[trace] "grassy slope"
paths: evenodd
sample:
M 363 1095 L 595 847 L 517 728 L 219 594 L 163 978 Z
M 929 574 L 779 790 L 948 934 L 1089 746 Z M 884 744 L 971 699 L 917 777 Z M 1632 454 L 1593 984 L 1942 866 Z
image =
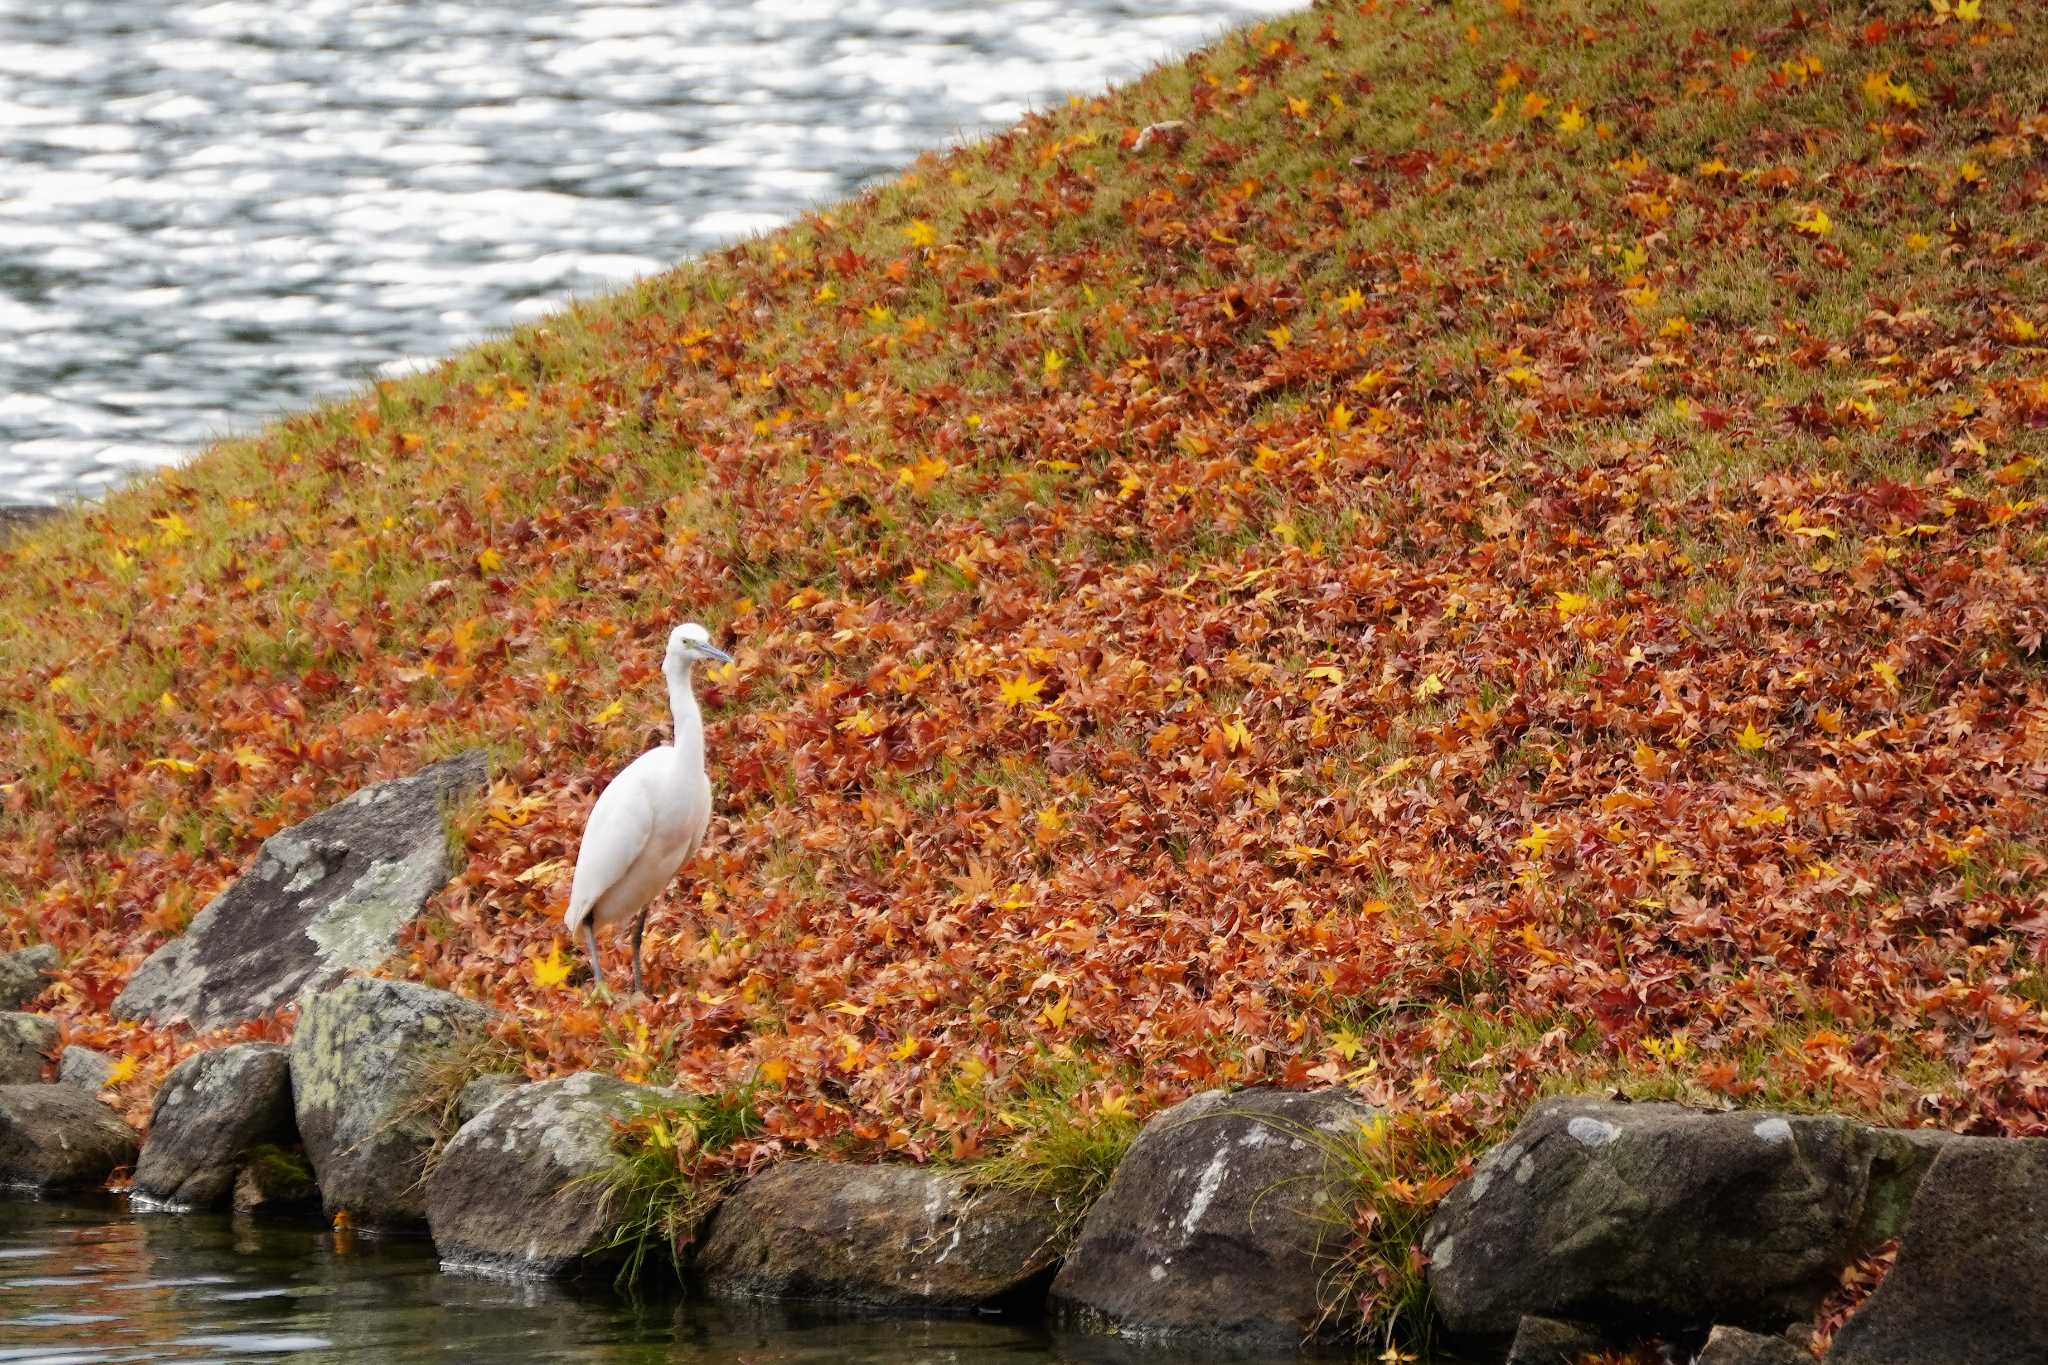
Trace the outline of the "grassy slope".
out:
M 1132 87 L 918 166 L 881 192 L 236 443 L 0 549 L 0 903 L 15 938 L 46 936 L 70 954 L 56 1006 L 78 1036 L 137 1056 L 132 1105 L 190 1040 L 110 1025 L 100 1012 L 136 963 L 246 861 L 259 837 L 364 783 L 473 742 L 494 749 L 504 782 L 467 824 L 468 867 L 408 939 L 412 974 L 514 1008 L 536 1072 L 592 1065 L 720 1088 L 757 1075 L 769 1129 L 791 1143 L 971 1157 L 1053 1113 L 1117 1123 L 1216 1082 L 1348 1080 L 1465 1141 L 1492 1131 L 1540 1088 L 1607 1081 L 2036 1132 L 2043 1121 L 2042 792 L 2048 778 L 2042 458 L 2048 443 L 2043 251 L 2048 15 L 2001 0 L 1967 23 L 1914 3 L 1345 4 L 1246 32 Z M 700 870 L 651 930 L 657 1005 L 611 1012 L 538 980 L 594 784 L 666 727 L 656 659 L 667 628 L 689 616 L 714 624 L 741 662 L 706 684 L 722 816 Z M 1168 118 L 1187 129 L 1132 151 L 1135 130 Z

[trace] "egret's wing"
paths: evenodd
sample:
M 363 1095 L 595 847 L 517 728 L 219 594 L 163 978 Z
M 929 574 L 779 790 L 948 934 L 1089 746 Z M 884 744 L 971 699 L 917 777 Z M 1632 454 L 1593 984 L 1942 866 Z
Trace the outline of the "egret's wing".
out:
M 651 806 L 637 761 L 606 787 L 591 811 L 579 849 L 565 921 L 572 935 L 604 893 L 619 882 L 651 841 L 654 821 Z

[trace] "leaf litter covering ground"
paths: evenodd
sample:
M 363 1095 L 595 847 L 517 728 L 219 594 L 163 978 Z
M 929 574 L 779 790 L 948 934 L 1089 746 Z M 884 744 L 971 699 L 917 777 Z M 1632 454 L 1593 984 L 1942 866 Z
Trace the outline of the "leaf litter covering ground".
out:
M 261 837 L 372 781 L 480 741 L 500 774 L 489 801 L 458 816 L 467 864 L 407 937 L 397 972 L 497 1004 L 533 1075 L 594 1068 L 721 1092 L 754 1084 L 765 1148 L 957 1160 L 998 1152 L 1043 1115 L 1119 1124 L 1218 1083 L 1351 1084 L 1459 1153 L 1498 1133 L 1539 1090 L 1577 1086 L 1829 1108 L 1982 1131 L 2046 1132 L 2044 909 L 2047 354 L 2048 14 L 2018 3 L 1417 5 L 1366 0 L 1250 29 L 1133 86 L 919 165 L 879 192 L 327 409 L 290 418 L 0 550 L 5 694 L 0 896 L 14 940 L 49 939 L 68 956 L 53 1003 L 71 1038 L 120 1053 L 130 1116 L 195 1039 L 106 1017 L 129 972 L 244 866 Z M 650 926 L 652 1004 L 589 1000 L 558 926 L 580 824 L 603 779 L 666 732 L 660 641 L 681 618 L 709 621 L 739 663 L 701 675 L 720 810 L 708 848 Z M 1439 1193 L 1453 1158 L 1393 1187 L 1412 1206 Z

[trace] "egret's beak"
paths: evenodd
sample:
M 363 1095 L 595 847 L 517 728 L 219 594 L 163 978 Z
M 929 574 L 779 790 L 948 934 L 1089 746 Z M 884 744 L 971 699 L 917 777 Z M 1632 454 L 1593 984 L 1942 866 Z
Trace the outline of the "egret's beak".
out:
M 720 663 L 729 665 L 735 662 L 732 656 L 721 649 L 708 643 L 696 643 L 694 647 L 701 654 Z

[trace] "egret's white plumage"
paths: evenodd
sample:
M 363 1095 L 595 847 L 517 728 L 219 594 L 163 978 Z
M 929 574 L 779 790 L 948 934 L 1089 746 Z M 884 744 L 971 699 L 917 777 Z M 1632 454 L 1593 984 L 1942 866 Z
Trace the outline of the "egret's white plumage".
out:
M 647 908 L 702 843 L 713 803 L 705 762 L 702 722 L 692 685 L 692 668 L 699 658 L 731 663 L 730 655 L 710 644 L 705 628 L 693 623 L 677 627 L 670 635 L 663 665 L 674 721 L 674 742 L 639 756 L 603 790 L 587 820 L 577 859 L 565 921 L 572 939 L 582 931 L 599 986 L 603 986 L 595 931 L 610 932 L 630 919 L 633 923 L 633 984 L 642 991 L 641 944 Z

